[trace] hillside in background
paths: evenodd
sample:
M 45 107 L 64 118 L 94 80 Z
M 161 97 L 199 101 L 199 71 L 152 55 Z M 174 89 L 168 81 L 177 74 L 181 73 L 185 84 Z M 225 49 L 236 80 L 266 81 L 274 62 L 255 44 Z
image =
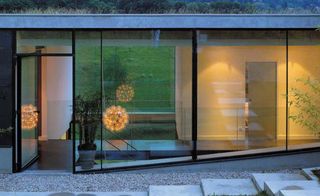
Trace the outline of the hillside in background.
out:
M 197 13 L 202 14 L 206 13 L 219 14 L 254 14 L 258 13 L 275 14 L 290 14 L 294 13 L 301 14 L 320 13 L 320 0 L 0 0 L 0 12 L 3 13 L 65 13 L 98 13 L 113 14 L 120 13 L 124 14 L 145 13 L 149 14 L 156 13 L 179 13 L 183 14 L 190 13 Z

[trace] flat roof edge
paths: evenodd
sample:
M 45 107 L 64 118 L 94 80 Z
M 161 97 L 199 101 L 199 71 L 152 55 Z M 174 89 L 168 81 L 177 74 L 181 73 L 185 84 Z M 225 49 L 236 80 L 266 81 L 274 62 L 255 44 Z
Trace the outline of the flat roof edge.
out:
M 299 28 L 317 28 L 320 24 L 320 14 L 310 15 L 256 15 L 242 14 L 244 15 L 197 14 L 193 15 L 185 14 L 180 15 L 176 14 L 122 14 L 83 14 L 85 15 L 73 14 L 58 15 L 52 14 L 45 15 L 37 14 L 0 14 L 0 28 L 3 29 L 54 29 L 135 29 L 158 28 L 178 29 L 203 28 L 233 29 L 244 28 L 255 28 L 259 29 L 268 28 L 282 29 Z

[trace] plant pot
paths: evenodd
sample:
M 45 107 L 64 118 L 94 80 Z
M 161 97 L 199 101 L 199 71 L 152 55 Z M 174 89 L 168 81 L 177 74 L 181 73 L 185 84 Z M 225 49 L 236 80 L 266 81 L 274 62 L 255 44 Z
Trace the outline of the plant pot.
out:
M 81 167 L 81 168 L 85 170 L 92 169 L 95 164 L 96 148 L 97 148 L 95 144 L 90 143 L 88 144 L 82 144 L 78 146 L 79 157 L 78 162 L 78 163 Z
M 81 169 L 88 170 L 93 168 L 95 164 L 95 160 L 96 150 L 79 150 L 78 153 L 79 151 L 79 156 L 78 163 L 81 167 Z

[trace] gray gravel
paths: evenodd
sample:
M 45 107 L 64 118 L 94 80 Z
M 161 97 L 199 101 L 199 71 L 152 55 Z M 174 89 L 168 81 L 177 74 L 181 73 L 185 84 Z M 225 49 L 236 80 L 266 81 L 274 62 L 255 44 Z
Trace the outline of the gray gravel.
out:
M 152 171 L 145 173 L 119 173 L 97 174 L 85 174 L 87 175 L 79 174 L 74 175 L 72 174 L 57 175 L 29 174 L 0 174 L 0 191 L 7 192 L 15 191 L 20 192 L 24 191 L 31 192 L 48 192 L 53 191 L 84 192 L 90 192 L 125 191 L 147 191 L 150 184 L 151 185 L 175 185 L 196 184 L 200 184 L 200 179 L 209 178 L 250 178 L 250 173 L 261 172 L 270 172 L 293 173 L 298 173 L 301 171 L 297 169 L 290 170 L 280 170 L 248 171 L 235 172 L 225 171 L 206 171 L 196 172 L 162 173 L 152 173 Z

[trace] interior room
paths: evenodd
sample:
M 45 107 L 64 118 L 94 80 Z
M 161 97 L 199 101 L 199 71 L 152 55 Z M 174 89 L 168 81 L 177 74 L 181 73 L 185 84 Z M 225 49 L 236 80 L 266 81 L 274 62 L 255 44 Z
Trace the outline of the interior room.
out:
M 19 88 L 21 92 L 19 99 L 21 102 L 22 117 L 21 128 L 21 167 L 28 167 L 29 170 L 63 170 L 72 171 L 72 151 L 71 128 L 72 114 L 73 70 L 72 56 L 64 55 L 72 52 L 71 47 L 67 42 L 61 43 L 61 33 L 47 32 L 35 32 L 23 31 L 17 33 L 18 72 L 18 77 L 21 77 Z

